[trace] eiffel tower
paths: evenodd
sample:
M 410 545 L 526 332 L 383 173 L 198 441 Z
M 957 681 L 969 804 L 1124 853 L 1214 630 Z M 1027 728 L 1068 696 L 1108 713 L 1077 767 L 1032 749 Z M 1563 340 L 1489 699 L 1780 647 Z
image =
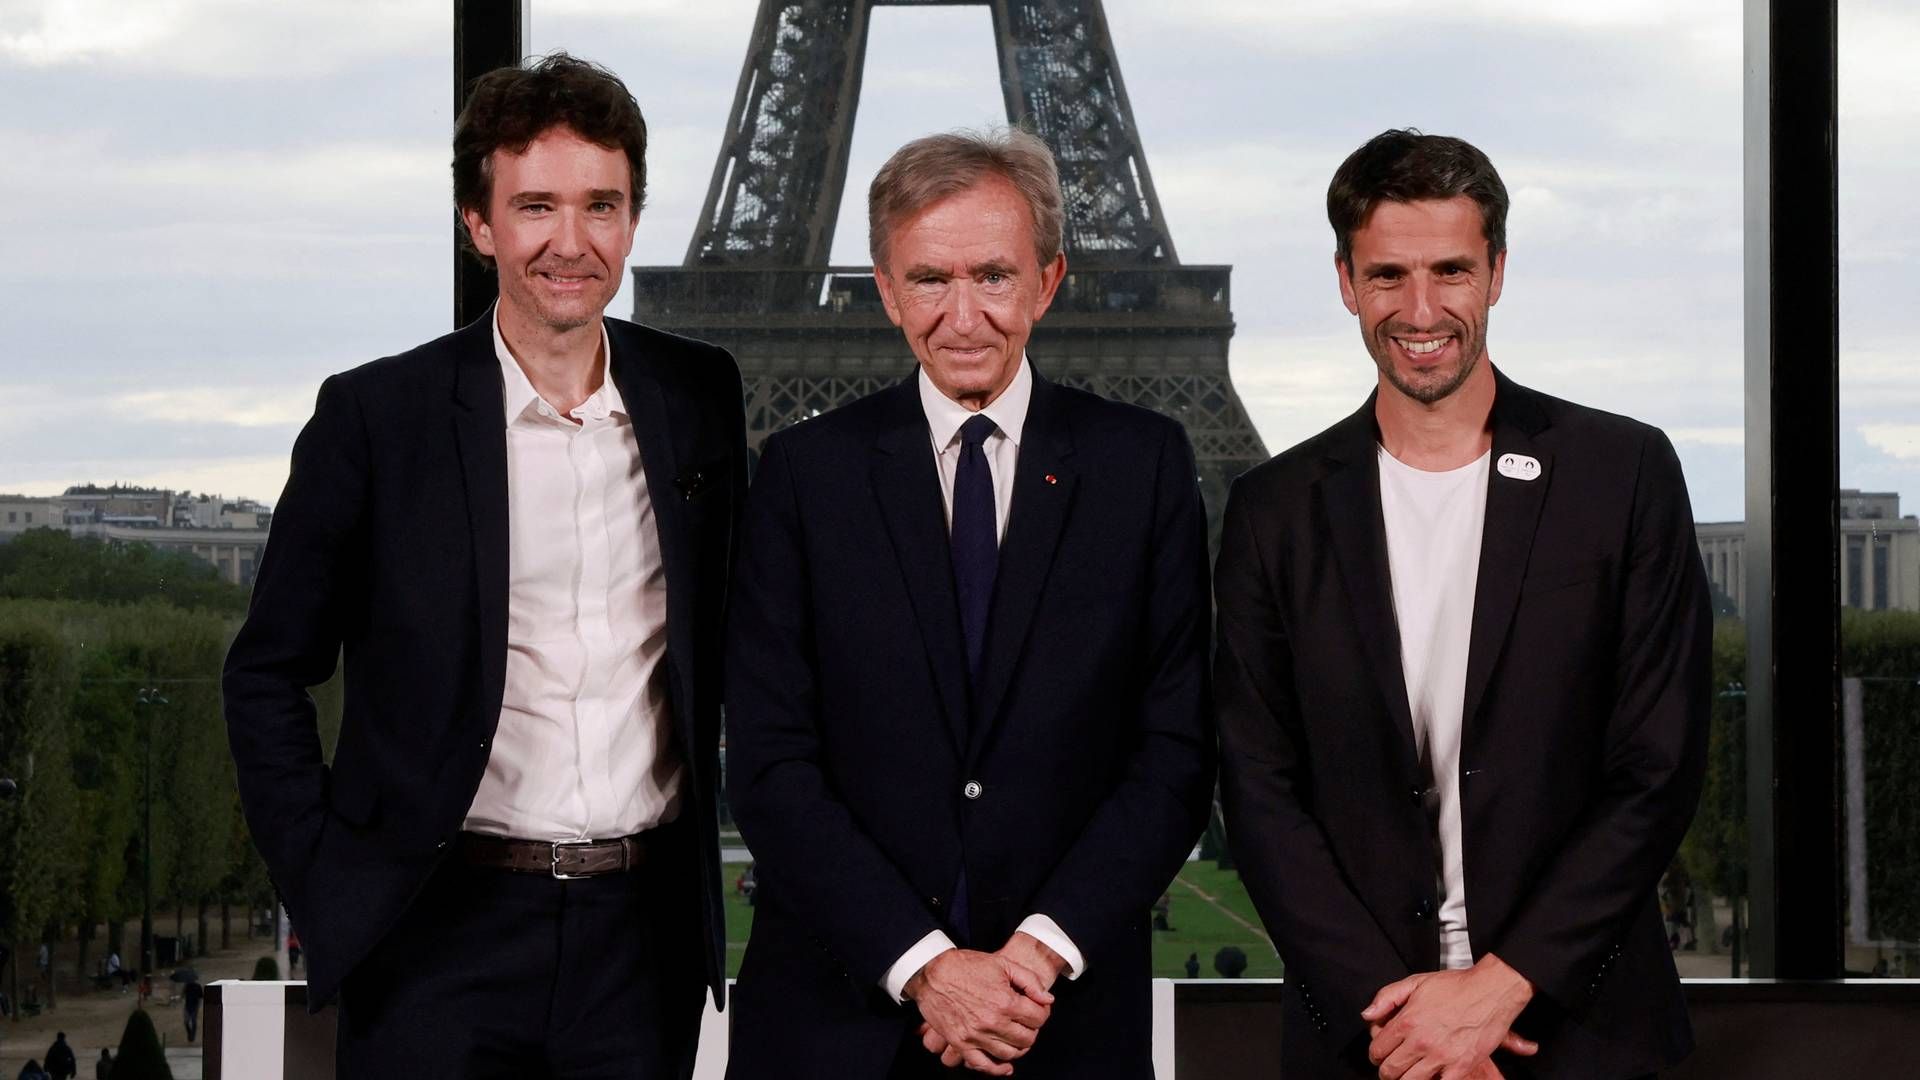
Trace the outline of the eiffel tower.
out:
M 634 267 L 635 319 L 724 345 L 738 358 L 744 379 L 749 446 L 757 447 L 769 433 L 885 387 L 909 373 L 915 361 L 882 307 L 870 268 L 827 265 L 846 176 L 872 9 L 954 0 L 762 0 L 702 214 L 681 267 Z M 991 10 L 1008 121 L 1037 133 L 1056 155 L 1065 196 L 1068 273 L 1049 312 L 1034 327 L 1028 351 L 1046 377 L 1157 410 L 1181 421 L 1192 439 L 1215 537 L 1229 481 L 1268 455 L 1229 380 L 1230 267 L 1181 265 L 1158 201 L 1099 0 L 982 0 Z

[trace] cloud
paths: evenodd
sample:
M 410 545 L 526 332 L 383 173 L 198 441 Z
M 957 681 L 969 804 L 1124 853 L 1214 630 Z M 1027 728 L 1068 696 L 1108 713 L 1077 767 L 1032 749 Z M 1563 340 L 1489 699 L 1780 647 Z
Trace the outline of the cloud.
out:
M 1875 449 L 1899 461 L 1920 463 L 1920 423 L 1873 423 L 1860 425 L 1859 430 L 1863 438 Z
M 269 76 L 284 78 L 331 73 L 369 57 L 418 51 L 432 40 L 443 56 L 451 56 L 451 14 L 448 6 L 423 3 L 388 4 L 370 0 L 334 0 L 320 4 L 266 4 L 241 0 L 146 0 L 136 5 L 117 0 L 42 0 L 14 6 L 0 20 L 0 58 L 33 68 L 76 68 L 87 72 L 120 71 L 217 80 Z
M 200 425 L 216 422 L 239 427 L 286 427 L 303 423 L 313 412 L 313 393 L 309 388 L 273 390 L 235 387 L 228 385 L 115 393 L 104 401 L 105 411 L 116 417 Z

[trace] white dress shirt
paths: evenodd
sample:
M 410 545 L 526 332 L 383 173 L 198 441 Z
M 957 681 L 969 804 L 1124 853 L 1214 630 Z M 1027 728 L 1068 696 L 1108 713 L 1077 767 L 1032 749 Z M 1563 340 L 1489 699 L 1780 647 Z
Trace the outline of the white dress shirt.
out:
M 503 340 L 495 311 L 494 341 L 503 379 L 508 474 L 509 576 L 506 678 L 499 723 L 484 776 L 466 819 L 465 829 L 496 835 L 546 841 L 611 838 L 637 833 L 677 817 L 683 766 L 674 748 L 668 705 L 656 674 L 666 650 L 666 583 L 657 529 L 631 419 L 610 374 L 610 342 L 602 325 L 600 388 L 564 417 L 538 394 Z
M 1402 464 L 1382 447 L 1379 452 L 1381 498 L 1404 676 L 1419 757 L 1431 780 L 1426 804 L 1440 850 L 1438 927 L 1443 967 L 1457 969 L 1473 966 L 1464 877 L 1459 772 L 1466 676 L 1489 475 L 1490 451 L 1463 468 L 1430 473 Z
M 997 537 L 1004 539 L 1011 507 L 1019 445 L 1032 394 L 1033 378 L 1025 356 L 1014 379 L 995 400 L 980 411 L 994 420 L 997 430 L 988 436 L 983 446 L 995 495 Z M 955 478 L 961 449 L 960 428 L 975 412 L 941 393 L 921 370 L 916 379 L 939 475 L 947 521 L 951 528 Z M 902 990 L 907 982 L 936 956 L 957 946 L 945 932 L 935 929 L 909 948 L 883 975 L 882 986 L 896 1002 L 904 1001 Z M 1069 979 L 1077 979 L 1084 970 L 1084 958 L 1079 949 L 1051 917 L 1038 913 L 1028 915 L 1017 928 L 1038 940 L 1063 957 Z

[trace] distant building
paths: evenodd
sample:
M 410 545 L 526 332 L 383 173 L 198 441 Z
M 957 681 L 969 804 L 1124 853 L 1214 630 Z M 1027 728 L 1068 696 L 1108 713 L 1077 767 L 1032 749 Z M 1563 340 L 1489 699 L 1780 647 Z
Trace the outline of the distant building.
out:
M 50 498 L 42 496 L 0 495 L 0 539 L 9 539 L 28 529 L 50 527 L 56 527 L 62 524 L 60 506 Z
M 117 484 L 107 486 L 86 484 L 71 486 L 53 500 L 62 507 L 64 525 L 99 525 L 111 519 L 116 524 L 136 525 L 149 524 L 155 527 L 172 524 L 174 494 L 171 490 L 143 488 Z
M 1920 610 L 1920 517 L 1899 515 L 1899 494 L 1842 489 L 1839 493 L 1840 537 L 1840 598 L 1841 606 L 1864 610 Z M 1731 602 L 1742 617 L 1747 613 L 1743 559 L 1745 534 L 1744 522 L 1698 523 L 1695 531 L 1709 579 Z
M 114 544 L 142 543 L 163 549 L 184 552 L 211 564 L 228 582 L 251 587 L 266 540 L 272 509 L 251 499 L 225 500 L 221 496 L 115 484 L 108 486 L 89 484 L 70 486 L 61 495 L 36 497 L 0 495 L 0 543 L 32 528 L 55 527 L 75 537 L 90 537 Z
M 94 536 L 111 543 L 144 543 L 160 549 L 185 552 L 213 565 L 224 580 L 243 586 L 252 585 L 267 537 L 265 529 L 211 529 L 132 526 L 103 523 L 96 525 L 69 529 L 75 535 Z

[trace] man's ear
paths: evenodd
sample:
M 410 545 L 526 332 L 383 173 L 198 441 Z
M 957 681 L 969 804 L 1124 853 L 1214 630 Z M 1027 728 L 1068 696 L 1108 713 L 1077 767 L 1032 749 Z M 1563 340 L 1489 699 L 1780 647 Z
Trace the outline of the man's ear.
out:
M 491 231 L 483 213 L 476 208 L 463 207 L 460 212 L 462 221 L 466 228 L 474 248 L 489 258 L 495 257 L 495 246 Z
M 1066 257 L 1063 251 L 1056 254 L 1051 262 L 1042 268 L 1040 287 L 1032 317 L 1036 321 L 1048 310 L 1066 273 Z
M 902 325 L 902 316 L 891 278 L 887 271 L 879 265 L 874 265 L 873 272 L 879 294 L 885 311 L 893 325 L 897 327 Z
M 1350 313 L 1357 316 L 1359 312 L 1357 295 L 1354 289 L 1351 274 L 1351 269 L 1346 260 L 1336 253 L 1334 260 L 1340 293 L 1344 304 Z
M 1494 256 L 1489 292 L 1488 305 L 1492 306 L 1498 302 L 1502 292 L 1507 252 L 1503 250 Z

